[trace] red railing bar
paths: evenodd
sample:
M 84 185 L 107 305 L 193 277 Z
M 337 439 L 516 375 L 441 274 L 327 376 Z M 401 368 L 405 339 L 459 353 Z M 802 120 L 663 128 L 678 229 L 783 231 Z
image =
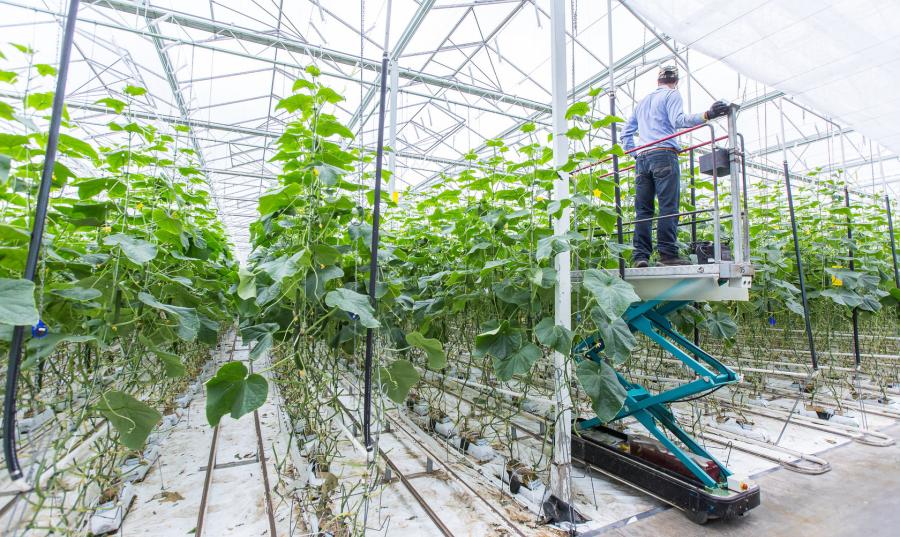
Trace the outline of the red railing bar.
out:
M 692 132 L 706 126 L 706 122 L 675 133 L 671 135 L 652 141 L 624 152 L 626 155 L 652 146 L 664 141 L 666 141 L 687 133 Z M 602 160 L 582 166 L 573 170 L 572 174 L 578 173 L 587 169 L 591 168 L 609 160 L 611 160 L 612 156 L 610 156 Z M 722 139 L 725 137 L 717 139 L 717 141 Z

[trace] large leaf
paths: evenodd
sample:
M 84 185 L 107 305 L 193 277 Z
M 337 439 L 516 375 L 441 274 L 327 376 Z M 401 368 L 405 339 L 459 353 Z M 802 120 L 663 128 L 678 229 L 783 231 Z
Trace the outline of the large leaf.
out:
M 599 364 L 591 360 L 584 360 L 576 367 L 576 374 L 583 388 L 592 401 L 592 407 L 598 418 L 602 423 L 606 423 L 613 419 L 623 407 L 626 395 L 626 391 L 619 381 L 613 368 L 605 362 Z
M 237 290 L 237 294 L 241 299 L 246 300 L 256 297 L 256 289 L 255 274 L 242 267 L 239 269 L 239 282 Z
M 249 353 L 249 360 L 255 360 L 259 358 L 264 355 L 273 344 L 274 339 L 272 333 L 267 333 L 258 342 Z
M 242 362 L 232 361 L 221 366 L 215 375 L 206 382 L 207 394 L 206 415 L 210 426 L 217 426 L 223 416 L 230 413 L 232 418 L 237 419 L 257 409 L 263 405 L 268 395 L 268 384 L 264 377 L 258 374 L 249 374 L 247 367 Z
M 501 322 L 491 321 L 482 325 L 483 332 L 476 336 L 476 348 L 482 355 L 489 355 L 499 359 L 505 358 L 518 349 L 522 347 L 523 339 L 522 329 L 510 327 L 509 321 L 505 320 Z
M 111 390 L 102 395 L 95 409 L 109 421 L 119 434 L 119 441 L 128 448 L 134 450 L 142 449 L 150 433 L 162 417 L 161 413 L 148 405 L 121 391 Z
M 591 292 L 599 307 L 610 321 L 620 317 L 632 303 L 640 300 L 632 285 L 615 275 L 595 269 L 589 269 L 584 272 L 583 279 L 583 287 Z
M 325 303 L 330 307 L 336 307 L 357 317 L 363 326 L 370 328 L 380 328 L 380 323 L 374 316 L 374 311 L 367 296 L 361 294 L 346 288 L 340 288 L 329 292 L 325 296 Z
M 343 270 L 339 267 L 333 265 L 329 265 L 322 268 L 317 268 L 308 275 L 304 283 L 304 291 L 307 297 L 311 298 L 320 299 L 325 293 L 325 285 L 328 281 L 340 278 L 344 275 Z
M 419 381 L 420 375 L 413 365 L 409 361 L 400 359 L 393 362 L 387 367 L 379 367 L 380 380 L 382 389 L 389 398 L 396 403 L 401 404 L 405 401 L 411 388 Z
M 570 246 L 568 240 L 564 238 L 556 236 L 550 236 L 538 240 L 535 255 L 537 261 L 548 259 L 552 256 L 561 252 L 570 251 Z
M 84 343 L 96 341 L 96 336 L 90 335 L 78 335 L 55 333 L 51 333 L 42 338 L 30 338 L 26 344 L 27 359 L 22 368 L 27 368 L 37 361 L 47 357 L 53 352 L 58 344 L 63 343 Z
M 534 332 L 539 342 L 567 356 L 571 350 L 573 338 L 573 332 L 569 329 L 565 327 L 556 325 L 554 319 L 545 316 L 534 328 Z
M 72 288 L 56 289 L 50 292 L 53 294 L 69 300 L 78 301 L 89 301 L 102 296 L 102 292 L 99 289 L 78 287 L 70 287 Z
M 14 279 L 0 278 L 0 324 L 5 324 L 17 326 L 28 326 L 36 324 L 39 319 L 39 315 L 35 305 L 34 292 L 34 282 L 24 279 Z
M 155 245 L 141 239 L 122 233 L 118 233 L 104 238 L 104 244 L 111 246 L 119 246 L 124 254 L 132 261 L 138 264 L 143 264 L 155 258 L 157 254 L 157 249 Z
M 164 367 L 166 376 L 170 378 L 174 378 L 183 377 L 186 373 L 186 369 L 181 359 L 177 355 L 154 348 L 152 350 L 154 354 Z
M 736 323 L 728 313 L 722 312 L 715 312 L 707 317 L 707 319 L 700 325 L 708 330 L 713 337 L 721 339 L 728 339 L 732 338 L 737 334 L 738 328 Z
M 164 304 L 148 293 L 141 292 L 138 296 L 139 300 L 150 307 L 160 310 L 173 315 L 177 318 L 179 325 L 178 334 L 180 338 L 186 341 L 193 341 L 196 337 L 200 329 L 200 321 L 195 309 L 191 308 Z
M 296 273 L 299 269 L 297 262 L 300 258 L 302 254 L 298 253 L 291 256 L 285 255 L 258 265 L 258 269 L 267 273 L 275 282 L 279 282 L 283 279 L 291 276 Z
M 495 373 L 498 379 L 502 381 L 509 381 L 516 375 L 524 374 L 528 372 L 536 361 L 543 355 L 540 348 L 530 342 L 523 346 L 523 347 L 501 359 L 496 357 L 492 360 Z
M 599 307 L 594 307 L 591 311 L 592 318 L 597 326 L 604 344 L 603 353 L 616 363 L 621 363 L 629 357 L 633 348 L 637 345 L 637 340 L 625 321 L 620 316 L 610 321 L 605 314 Z
M 429 368 L 437 370 L 444 368 L 447 363 L 446 356 L 440 341 L 433 338 L 426 338 L 419 332 L 415 331 L 407 334 L 405 338 L 407 343 L 412 346 L 423 350 L 427 354 Z
M 273 333 L 279 329 L 279 325 L 276 323 L 264 323 L 240 328 L 240 332 L 242 339 L 242 341 L 245 345 L 253 341 L 260 339 L 266 335 Z

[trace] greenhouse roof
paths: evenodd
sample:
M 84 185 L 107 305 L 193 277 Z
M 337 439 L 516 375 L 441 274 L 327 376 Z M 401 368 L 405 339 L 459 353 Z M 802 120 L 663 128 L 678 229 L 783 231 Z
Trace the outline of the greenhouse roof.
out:
M 437 183 L 443 174 L 460 167 L 468 150 L 484 151 L 486 139 L 503 138 L 514 144 L 522 123 L 533 122 L 547 133 L 550 117 L 549 2 L 538 0 L 366 0 L 359 1 L 284 0 L 174 1 L 85 0 L 80 9 L 67 100 L 73 118 L 87 135 L 102 140 L 114 136 L 105 125 L 115 117 L 97 101 L 108 96 L 121 98 L 124 87 L 130 83 L 149 89 L 132 111 L 140 119 L 191 126 L 183 141 L 196 150 L 222 216 L 242 258 L 247 249 L 247 225 L 257 217 L 255 200 L 274 182 L 279 169 L 272 161 L 273 143 L 283 130 L 288 114 L 275 107 L 307 65 L 316 64 L 324 82 L 345 96 L 336 114 L 358 134 L 353 144 L 372 150 L 376 139 L 379 71 L 385 35 L 397 75 L 396 149 L 397 190 Z M 585 99 L 590 88 L 609 87 L 609 57 L 614 58 L 618 114 L 627 117 L 637 99 L 654 87 L 657 66 L 676 62 L 691 70 L 680 88 L 692 110 L 705 110 L 716 97 L 743 104 L 740 127 L 746 136 L 753 172 L 760 176 L 778 176 L 782 159 L 780 118 L 783 111 L 790 169 L 797 174 L 845 168 L 861 190 L 895 189 L 900 177 L 896 121 L 897 100 L 879 102 L 869 93 L 900 85 L 900 75 L 886 65 L 881 71 L 854 69 L 823 67 L 835 78 L 810 77 L 823 83 L 811 89 L 782 74 L 796 64 L 770 62 L 773 51 L 734 53 L 742 44 L 733 33 L 728 41 L 705 28 L 720 28 L 720 32 L 759 27 L 759 18 L 774 2 L 696 2 L 684 9 L 681 2 L 653 2 L 612 2 L 613 36 L 607 34 L 607 2 L 574 0 L 567 2 L 569 100 Z M 26 44 L 37 50 L 33 62 L 54 64 L 57 60 L 65 0 L 0 0 L 0 23 L 5 41 Z M 798 51 L 795 61 L 819 65 L 830 49 L 848 50 L 842 31 L 861 33 L 875 25 L 889 26 L 889 15 L 854 26 L 843 25 L 826 35 L 793 33 L 791 24 L 780 24 L 782 41 Z M 849 2 L 802 2 L 804 8 L 782 9 L 782 15 L 801 17 L 815 4 L 817 16 L 852 17 L 846 11 Z M 879 51 L 878 63 L 897 62 L 900 55 L 888 32 L 867 43 Z M 24 76 L 14 91 L 3 89 L 6 97 L 20 97 L 33 89 Z M 25 55 L 6 54 L 11 68 L 26 69 L 29 58 Z M 822 26 L 809 16 L 801 28 L 810 32 Z M 719 16 L 699 16 L 714 8 Z M 49 78 L 32 84 L 52 85 Z M 878 84 L 865 81 L 876 75 Z

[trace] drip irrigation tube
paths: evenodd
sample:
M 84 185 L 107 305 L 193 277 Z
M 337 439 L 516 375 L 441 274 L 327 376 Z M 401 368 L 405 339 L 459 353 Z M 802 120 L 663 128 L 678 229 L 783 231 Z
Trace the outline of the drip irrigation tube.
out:
M 46 152 L 36 205 L 35 214 L 26 262 L 24 278 L 33 282 L 35 278 L 48 208 L 60 128 L 64 104 L 67 76 L 79 4 L 79 0 L 70 0 L 61 50 L 56 89 L 54 96 Z M 3 412 L 3 446 L 7 469 L 14 486 L 21 489 L 27 489 L 28 485 L 24 481 L 18 458 L 15 440 L 16 432 L 16 407 L 17 385 L 22 347 L 24 340 L 24 326 L 15 326 L 10 344 Z

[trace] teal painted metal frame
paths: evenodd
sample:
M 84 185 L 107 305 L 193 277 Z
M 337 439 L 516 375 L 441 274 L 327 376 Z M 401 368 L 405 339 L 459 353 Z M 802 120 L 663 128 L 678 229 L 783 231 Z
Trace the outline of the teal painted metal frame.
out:
M 671 433 L 693 453 L 711 460 L 719 467 L 723 478 L 733 474 L 727 468 L 680 427 L 667 405 L 671 403 L 714 390 L 728 384 L 736 383 L 740 380 L 735 372 L 676 331 L 667 316 L 688 305 L 691 301 L 669 301 L 661 298 L 632 304 L 622 317 L 632 331 L 644 334 L 671 355 L 682 362 L 697 375 L 697 379 L 654 395 L 641 385 L 630 382 L 617 372 L 618 379 L 626 391 L 624 407 L 612 421 L 634 416 L 664 447 L 678 458 L 696 478 L 709 488 L 725 487 L 724 481 L 719 484 L 705 472 L 687 452 L 669 438 L 660 426 Z M 602 362 L 603 341 L 598 334 L 581 341 L 574 349 L 576 359 L 590 359 L 598 363 Z M 594 418 L 580 423 L 578 429 L 588 429 L 599 424 L 599 420 Z M 684 282 L 680 282 L 669 289 L 670 293 Z

